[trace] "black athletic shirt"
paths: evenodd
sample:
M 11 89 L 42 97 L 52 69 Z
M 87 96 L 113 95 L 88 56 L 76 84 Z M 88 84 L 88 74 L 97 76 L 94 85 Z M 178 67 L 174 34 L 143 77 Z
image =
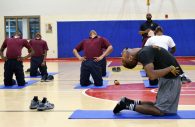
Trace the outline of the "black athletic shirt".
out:
M 177 77 L 181 74 L 183 74 L 183 71 L 177 61 L 173 55 L 163 48 L 158 47 L 157 49 L 157 47 L 155 48 L 151 46 L 146 46 L 144 47 L 138 52 L 137 57 L 138 61 L 144 65 L 142 66 L 148 65 L 146 64 L 152 63 L 154 64 L 154 68 L 155 70 L 162 69 L 163 69 L 172 65 L 176 67 L 179 67 L 180 69 L 180 74 L 176 76 L 174 76 L 171 72 L 164 76 L 164 78 L 168 78 L 168 79 L 172 78 L 176 78 Z
M 158 24 L 152 21 L 150 22 L 147 21 L 140 26 L 140 31 L 145 31 L 146 29 L 150 29 L 154 31 L 155 31 L 156 27 L 157 29 Z M 143 39 L 147 37 L 149 35 L 146 33 L 142 35 L 143 37 Z

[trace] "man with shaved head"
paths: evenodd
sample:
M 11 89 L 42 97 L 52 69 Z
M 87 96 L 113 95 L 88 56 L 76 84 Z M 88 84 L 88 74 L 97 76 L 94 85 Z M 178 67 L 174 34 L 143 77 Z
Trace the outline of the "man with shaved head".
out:
M 91 74 L 94 81 L 94 85 L 97 86 L 101 86 L 103 85 L 102 72 L 102 67 L 105 62 L 105 57 L 109 55 L 112 51 L 113 49 L 112 45 L 108 42 L 108 40 L 100 36 L 99 37 L 97 33 L 95 30 L 91 30 L 89 34 L 89 38 L 82 40 L 73 50 L 74 55 L 81 61 L 82 61 L 81 67 L 80 82 L 81 86 L 87 86 L 93 83 L 89 80 Z M 80 56 L 79 52 L 83 50 L 84 52 L 84 56 Z
M 157 95 L 156 100 L 155 102 L 148 101 L 132 100 L 125 97 L 122 98 L 116 106 L 113 111 L 116 114 L 120 112 L 122 110 L 130 110 L 149 115 L 155 115 L 159 116 L 160 115 L 173 114 L 177 113 L 178 103 L 179 103 L 179 99 L 181 88 L 181 80 L 179 75 L 183 73 L 183 72 L 180 66 L 176 60 L 174 56 L 165 49 L 157 46 L 146 46 L 141 49 L 141 48 L 128 49 L 124 49 L 122 55 L 122 62 L 123 66 L 129 69 L 133 69 L 137 64 L 139 61 L 144 67 L 144 69 L 148 75 L 149 79 L 153 80 L 159 78 L 159 84 L 158 82 L 159 87 Z

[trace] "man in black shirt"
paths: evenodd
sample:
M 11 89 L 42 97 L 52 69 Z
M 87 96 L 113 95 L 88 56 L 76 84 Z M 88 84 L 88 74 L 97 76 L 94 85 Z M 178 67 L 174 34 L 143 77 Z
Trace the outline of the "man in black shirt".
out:
M 140 29 L 139 34 L 143 35 L 142 36 L 142 48 L 144 46 L 147 40 L 151 35 L 148 33 L 152 33 L 157 28 L 158 24 L 152 21 L 152 15 L 149 13 L 147 13 L 146 16 L 147 21 L 140 26 Z
M 146 46 L 142 48 L 126 49 L 125 49 L 122 54 L 122 62 L 123 66 L 130 69 L 134 68 L 137 64 L 139 62 L 143 64 L 145 70 L 148 75 L 149 79 L 153 80 L 159 78 L 159 87 L 157 95 L 156 102 L 144 101 L 136 100 L 132 100 L 125 97 L 121 99 L 114 109 L 113 111 L 115 114 L 120 112 L 122 110 L 126 109 L 135 111 L 141 113 L 151 115 L 163 115 L 173 113 L 177 113 L 177 111 L 179 99 L 181 87 L 181 82 L 180 77 L 179 75 L 183 73 L 183 72 L 180 66 L 174 57 L 166 50 L 157 46 Z

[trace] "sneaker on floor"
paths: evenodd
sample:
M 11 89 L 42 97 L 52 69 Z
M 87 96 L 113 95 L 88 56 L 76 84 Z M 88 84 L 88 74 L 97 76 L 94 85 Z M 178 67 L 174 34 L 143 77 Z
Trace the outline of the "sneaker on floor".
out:
M 37 109 L 38 106 L 40 102 L 41 101 L 37 100 L 39 101 L 31 100 L 31 103 L 29 107 L 31 109 Z
M 54 76 L 50 75 L 48 75 L 46 81 L 50 81 L 54 80 Z
M 128 108 L 125 102 L 126 101 L 126 97 L 123 97 L 117 104 L 113 110 L 113 113 L 116 114 L 125 109 L 129 109 Z
M 117 71 L 116 67 L 112 67 L 112 71 L 115 72 Z
M 44 102 L 46 103 L 40 102 L 37 108 L 38 111 L 42 111 L 49 110 L 54 108 L 54 104 L 53 104 L 48 101 Z
M 191 82 L 191 80 L 185 76 L 182 76 L 181 79 L 182 84 L 189 83 Z
M 46 82 L 47 78 L 47 75 L 43 75 L 45 76 L 42 76 L 41 81 L 42 82 Z
M 116 72 L 120 72 L 121 70 L 120 66 L 119 68 L 118 66 L 116 69 Z

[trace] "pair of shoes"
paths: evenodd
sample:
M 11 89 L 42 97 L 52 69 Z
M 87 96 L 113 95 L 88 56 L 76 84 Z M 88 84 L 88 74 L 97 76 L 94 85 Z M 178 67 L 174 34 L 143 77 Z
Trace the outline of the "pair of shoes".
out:
M 44 97 L 42 101 L 38 100 L 38 96 L 34 96 L 33 100 L 31 100 L 31 103 L 29 107 L 31 109 L 37 109 L 38 111 L 42 111 L 49 110 L 54 108 L 54 104 L 50 103 L 47 99 L 47 98 Z
M 121 68 L 119 67 L 113 67 L 112 70 L 114 72 L 120 72 L 121 70 Z
M 182 84 L 191 83 L 192 81 L 188 78 L 186 76 L 182 76 L 181 79 Z
M 113 113 L 116 114 L 125 109 L 128 109 L 130 104 L 134 104 L 135 103 L 134 100 L 129 99 L 125 97 L 122 97 L 121 99 L 117 104 L 113 110 Z

